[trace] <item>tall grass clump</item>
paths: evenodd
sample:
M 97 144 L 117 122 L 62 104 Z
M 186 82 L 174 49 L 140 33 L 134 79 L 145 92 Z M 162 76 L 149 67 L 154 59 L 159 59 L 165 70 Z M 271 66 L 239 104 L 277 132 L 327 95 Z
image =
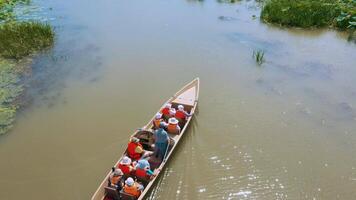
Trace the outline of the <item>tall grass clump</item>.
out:
M 261 17 L 264 21 L 279 24 L 286 26 L 293 26 L 306 28 L 311 27 L 318 27 L 333 26 L 342 29 L 350 29 L 355 28 L 356 22 L 356 0 L 267 0 L 261 12 Z
M 265 54 L 263 50 L 254 50 L 253 52 L 253 56 L 252 56 L 258 65 L 262 65 L 265 61 L 264 54 Z
M 31 54 L 37 51 L 52 45 L 54 41 L 54 32 L 51 26 L 48 24 L 37 22 L 18 22 L 14 23 L 7 23 L 0 26 L 0 56 L 8 58 L 18 59 Z
M 274 0 L 267 1 L 262 10 L 261 18 L 266 21 L 283 25 L 290 26 L 305 27 L 303 28 L 315 26 L 318 27 L 325 26 L 331 24 L 336 17 L 341 13 L 341 9 L 339 7 L 335 7 L 335 5 L 332 0 Z

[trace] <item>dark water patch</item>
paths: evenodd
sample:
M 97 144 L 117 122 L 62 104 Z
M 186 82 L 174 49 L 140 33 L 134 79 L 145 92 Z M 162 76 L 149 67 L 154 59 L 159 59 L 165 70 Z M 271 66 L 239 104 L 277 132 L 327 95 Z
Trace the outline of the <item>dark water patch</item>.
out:
M 259 49 L 264 51 L 271 55 L 275 55 L 279 56 L 282 55 L 278 52 L 286 52 L 285 50 L 285 46 L 282 42 L 275 40 L 258 38 L 252 34 L 242 33 L 231 33 L 233 34 L 229 34 L 226 36 L 230 41 L 239 43 L 243 45 L 252 49 Z
M 308 61 L 303 63 L 303 64 L 296 66 L 287 65 L 283 64 L 276 64 L 273 61 L 269 64 L 276 68 L 281 72 L 285 74 L 294 79 L 305 79 L 309 78 L 321 80 L 326 80 L 328 81 L 333 79 L 333 76 L 335 72 L 335 67 L 331 64 L 324 64 L 320 62 L 312 61 Z
M 83 47 L 75 47 L 76 43 L 68 44 L 66 42 L 67 47 L 73 47 L 75 48 L 63 49 L 56 49 L 47 54 L 43 54 L 36 58 L 32 66 L 33 70 L 32 71 L 33 75 L 27 80 L 27 84 L 29 87 L 26 97 L 28 101 L 35 102 L 39 105 L 45 104 L 50 108 L 58 103 L 63 101 L 61 91 L 67 87 L 68 81 L 73 80 L 82 82 L 93 83 L 97 82 L 100 76 L 99 69 L 102 65 L 102 59 L 99 55 L 99 48 L 93 44 L 84 45 Z M 56 91 L 58 92 L 51 92 Z
M 230 21 L 234 21 L 238 20 L 238 18 L 227 16 L 220 16 L 217 18 L 221 21 L 225 21 L 227 22 Z

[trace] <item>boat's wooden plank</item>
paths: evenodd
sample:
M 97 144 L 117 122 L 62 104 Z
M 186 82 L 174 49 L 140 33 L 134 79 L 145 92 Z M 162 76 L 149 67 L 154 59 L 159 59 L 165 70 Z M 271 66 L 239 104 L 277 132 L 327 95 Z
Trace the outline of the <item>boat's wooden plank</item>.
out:
M 186 105 L 193 106 L 196 98 L 196 87 L 193 87 L 189 89 L 183 93 L 176 97 L 176 99 L 172 102 L 174 103 Z

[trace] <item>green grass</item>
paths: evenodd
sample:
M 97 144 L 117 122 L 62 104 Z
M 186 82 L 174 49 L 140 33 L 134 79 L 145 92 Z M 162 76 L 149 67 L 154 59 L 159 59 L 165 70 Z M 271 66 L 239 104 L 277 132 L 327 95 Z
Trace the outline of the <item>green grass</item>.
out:
M 17 22 L 13 23 L 7 23 L 0 26 L 0 56 L 7 58 L 18 59 L 36 52 L 44 48 L 48 47 L 52 45 L 54 41 L 54 31 L 50 25 L 38 22 Z
M 342 29 L 354 29 L 356 26 L 356 0 L 267 0 L 261 12 L 261 17 L 264 21 L 279 24 L 286 26 L 291 26 L 307 28 L 310 27 L 318 27 L 333 26 Z
M 258 65 L 262 65 L 265 61 L 264 54 L 265 54 L 263 50 L 257 50 L 255 51 L 254 49 L 253 53 L 253 57 L 256 62 Z
M 16 66 L 12 63 L 0 60 L 0 134 L 4 134 L 11 128 L 16 114 L 17 108 L 15 102 L 20 95 L 21 95 L 23 91 L 23 87 L 20 81 L 21 71 L 16 70 Z

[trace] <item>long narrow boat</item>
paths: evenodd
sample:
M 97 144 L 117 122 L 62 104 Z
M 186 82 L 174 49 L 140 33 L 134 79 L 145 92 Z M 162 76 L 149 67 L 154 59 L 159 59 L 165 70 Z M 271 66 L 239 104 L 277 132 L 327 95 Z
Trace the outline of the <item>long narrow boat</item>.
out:
M 194 115 L 194 112 L 197 106 L 199 93 L 199 78 L 197 78 L 185 86 L 175 94 L 166 102 L 161 107 L 158 112 L 168 103 L 171 103 L 173 107 L 177 108 L 178 105 L 184 105 L 184 109 L 192 114 L 186 121 L 179 134 L 173 134 L 169 133 L 170 141 L 169 147 L 167 149 L 166 154 L 163 160 L 156 163 L 151 163 L 151 169 L 155 170 L 157 175 L 151 179 L 146 181 L 144 184 L 145 187 L 141 194 L 137 199 L 142 200 L 149 192 L 162 170 L 174 151 L 185 132 L 191 120 Z M 122 192 L 123 191 L 119 192 L 112 188 L 108 187 L 108 179 L 111 173 L 111 170 L 104 179 L 94 194 L 91 199 L 94 200 L 110 200 L 124 199 L 133 200 L 137 198 L 135 198 Z M 141 129 L 136 131 L 132 136 L 136 137 L 140 139 L 140 143 L 144 146 L 145 150 L 151 150 L 152 152 L 151 146 L 154 142 L 153 133 L 153 123 L 154 117 Z M 114 166 L 117 166 L 122 158 L 122 157 L 126 155 L 126 150 L 123 155 L 119 159 Z

